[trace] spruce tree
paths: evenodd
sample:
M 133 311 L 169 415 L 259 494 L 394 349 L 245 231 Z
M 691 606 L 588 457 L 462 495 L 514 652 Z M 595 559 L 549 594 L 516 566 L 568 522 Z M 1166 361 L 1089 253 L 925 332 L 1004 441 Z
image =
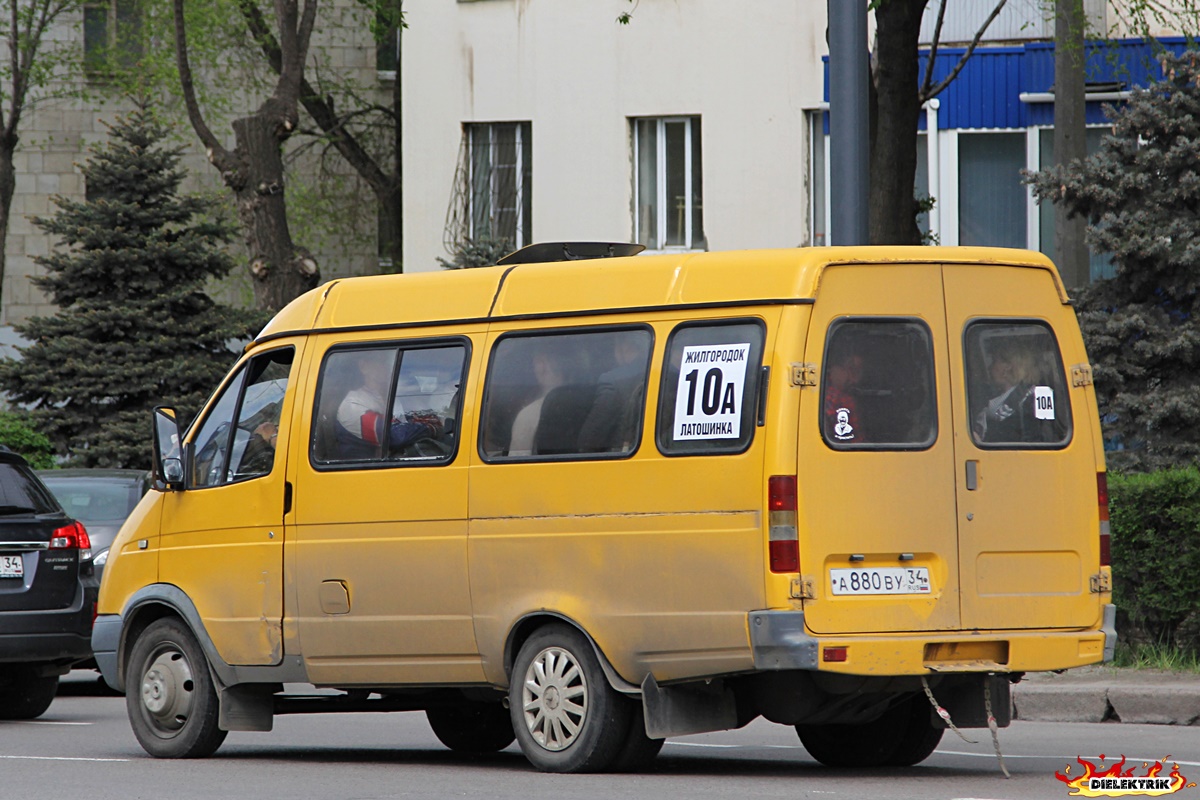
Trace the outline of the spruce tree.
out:
M 33 222 L 62 243 L 51 255 L 35 259 L 47 272 L 33 281 L 60 307 L 54 316 L 33 317 L 15 329 L 33 344 L 22 349 L 22 358 L 0 362 L 0 385 L 15 401 L 30 406 L 38 427 L 72 465 L 95 467 L 148 467 L 150 459 L 151 409 L 158 404 L 174 405 L 185 418 L 196 412 L 236 357 L 230 343 L 252 336 L 264 315 L 216 304 L 205 292 L 206 281 L 226 275 L 234 263 L 221 247 L 231 239 L 229 225 L 219 222 L 204 199 L 179 194 L 185 171 L 179 166 L 182 148 L 167 144 L 168 130 L 144 104 L 109 127 L 109 142 L 92 147 L 82 169 L 88 192 L 84 202 L 56 196 L 57 214 Z
M 1197 52 L 1163 57 L 1163 78 L 1148 88 L 1135 90 L 1126 104 L 1110 112 L 1114 131 L 1088 159 L 1043 171 L 1030 178 L 1040 202 L 1063 203 L 1072 215 L 1082 215 L 1088 222 L 1087 239 L 1092 249 L 1111 253 L 1116 269 L 1115 277 L 1097 282 L 1080 292 L 1075 301 L 1090 357 L 1111 468 L 1138 470 L 1194 463 L 1200 455 L 1200 67 Z

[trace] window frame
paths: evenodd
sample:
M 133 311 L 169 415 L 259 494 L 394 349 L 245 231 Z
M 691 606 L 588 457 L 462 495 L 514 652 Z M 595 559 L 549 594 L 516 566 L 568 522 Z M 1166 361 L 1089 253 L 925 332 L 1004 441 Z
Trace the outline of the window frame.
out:
M 919 452 L 929 450 L 935 446 L 940 436 L 939 401 L 937 390 L 937 359 L 935 341 L 931 327 L 923 318 L 906 316 L 846 316 L 836 318 L 828 325 L 822 345 L 817 397 L 818 408 L 817 419 L 818 434 L 829 449 L 838 452 Z M 914 443 L 839 443 L 831 441 L 826 435 L 824 422 L 827 358 L 832 338 L 838 329 L 847 324 L 893 324 L 897 323 L 916 324 L 925 334 L 930 357 L 929 368 L 929 395 L 932 399 L 932 429 L 930 438 L 926 442 Z
M 461 418 L 472 362 L 472 340 L 466 336 L 448 336 L 428 339 L 409 339 L 378 341 L 348 341 L 335 343 L 326 349 L 321 357 L 312 402 L 307 448 L 309 465 L 317 472 L 343 472 L 349 470 L 374 470 L 391 468 L 444 466 L 453 465 L 459 454 L 462 429 Z M 457 430 L 451 450 L 442 457 L 415 457 L 394 459 L 323 461 L 316 458 L 317 430 L 329 360 L 335 353 L 380 350 L 406 351 L 436 349 L 454 346 L 463 346 L 463 368 L 460 377 L 456 412 Z M 398 365 L 394 363 L 389 385 L 386 411 L 390 411 L 395 401 L 395 391 L 404 360 L 400 357 Z
M 233 442 L 247 387 L 246 378 L 250 365 L 258 359 L 287 350 L 293 351 L 288 380 L 289 389 L 293 384 L 294 372 L 297 365 L 297 345 L 288 344 L 256 353 L 239 362 L 206 403 L 204 416 L 195 418 L 185 434 L 187 449 L 184 459 L 185 468 L 184 485 L 186 491 L 199 491 L 241 484 L 266 477 L 274 473 L 274 465 L 269 472 L 223 481 L 209 485 L 198 485 L 194 483 L 198 438 L 224 398 L 226 391 L 232 388 L 235 383 L 239 383 L 229 419 L 229 428 L 226 432 L 225 454 L 226 462 L 223 468 L 226 474 L 229 469 L 228 459 L 233 450 Z M 286 421 L 282 415 L 282 409 L 278 427 L 284 430 Z
M 111 78 L 114 70 L 125 71 L 136 68 L 136 63 L 144 54 L 142 35 L 145 31 L 145 11 L 141 0 L 84 0 L 80 7 L 82 28 L 80 42 L 83 73 L 88 81 L 102 83 Z M 104 40 L 102 47 L 96 42 L 90 43 L 93 49 L 89 50 L 88 25 L 87 21 L 89 12 L 98 9 L 105 11 Z M 127 16 L 137 17 L 134 47 L 126 47 L 129 43 L 122 34 L 122 25 L 127 23 Z
M 659 374 L 659 386 L 655 409 L 655 443 L 659 453 L 669 458 L 704 456 L 731 456 L 743 454 L 753 446 L 759 425 L 757 412 L 761 399 L 760 394 L 769 388 L 763 378 L 764 359 L 766 352 L 767 323 L 760 317 L 734 317 L 682 321 L 673 327 L 665 342 Z M 741 325 L 755 326 L 759 333 L 758 343 L 752 342 L 746 369 L 747 382 L 743 389 L 743 424 L 748 431 L 744 443 L 739 439 L 737 449 L 721 446 L 720 439 L 707 440 L 704 446 L 680 450 L 663 445 L 675 441 L 669 437 L 674 425 L 674 405 L 678 391 L 679 378 L 670 381 L 669 372 L 673 363 L 671 356 L 675 338 L 681 331 L 697 328 L 731 327 Z M 670 426 L 665 424 L 668 417 L 665 409 L 670 409 Z
M 568 462 L 617 461 L 632 459 L 641 449 L 644 443 L 651 374 L 653 370 L 657 337 L 653 327 L 648 322 L 610 325 L 577 325 L 559 328 L 506 331 L 496 338 L 491 347 L 484 376 L 484 390 L 476 427 L 477 439 L 477 452 L 482 462 L 489 464 L 514 464 Z M 615 333 L 623 331 L 644 331 L 649 333 L 649 353 L 644 380 L 644 397 L 634 445 L 628 452 L 610 452 L 515 456 L 489 454 L 484 450 L 485 430 L 493 388 L 492 378 L 496 360 L 496 354 L 502 342 L 515 338 L 548 338 L 591 333 Z
M 641 149 L 643 145 L 638 132 L 640 123 L 653 121 L 655 125 L 655 216 L 654 223 L 656 247 L 647 249 L 651 252 L 702 252 L 708 249 L 707 237 L 701 229 L 702 238 L 696 239 L 693 221 L 696 213 L 703 221 L 703 131 L 700 114 L 684 115 L 630 117 L 633 174 L 632 209 L 633 224 L 632 241 L 640 241 L 638 200 L 641 195 Z M 686 124 L 684 139 L 684 176 L 683 245 L 666 245 L 667 223 L 667 184 L 666 125 L 680 123 Z M 698 169 L 700 174 L 701 190 L 698 208 L 695 204 L 694 178 Z M 693 150 L 693 125 L 696 129 L 695 137 L 702 143 L 699 164 Z
M 977 449 L 987 451 L 1054 451 L 1066 449 L 1072 444 L 1076 430 L 1070 395 L 1072 386 L 1063 353 L 1054 328 L 1047 320 L 1029 317 L 975 317 L 967 320 L 963 327 L 961 345 L 963 357 L 963 401 L 966 406 L 966 417 L 969 441 Z M 973 423 L 973 413 L 971 406 L 970 366 L 968 360 L 970 354 L 968 337 L 970 329 L 976 325 L 1031 325 L 1042 328 L 1048 333 L 1055 347 L 1055 354 L 1061 374 L 1063 390 L 1068 416 L 1066 437 L 1061 443 L 993 442 L 983 442 L 976 438 Z
M 464 177 L 465 223 L 467 238 L 474 241 L 484 236 L 494 240 L 508 239 L 496 230 L 496 201 L 503 187 L 498 182 L 495 153 L 500 144 L 497 140 L 497 129 L 501 126 L 512 126 L 515 132 L 513 141 L 514 151 L 514 228 L 512 246 L 514 250 L 532 243 L 532 121 L 524 120 L 463 123 L 463 133 L 466 144 L 465 173 Z M 488 170 L 487 188 L 489 231 L 476 231 L 475 185 L 476 143 L 475 133 L 485 130 L 487 134 Z

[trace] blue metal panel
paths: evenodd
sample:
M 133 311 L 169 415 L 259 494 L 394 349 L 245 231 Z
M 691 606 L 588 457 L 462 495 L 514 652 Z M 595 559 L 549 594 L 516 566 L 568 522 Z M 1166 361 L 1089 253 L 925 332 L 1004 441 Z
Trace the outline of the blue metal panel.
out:
M 1046 93 L 1052 91 L 1054 80 L 1054 44 L 1045 42 L 1030 42 L 1020 46 L 978 47 L 955 79 L 938 97 L 940 103 L 938 124 L 940 129 L 1012 129 L 1053 125 L 1053 102 L 1025 103 L 1020 100 L 1021 93 Z M 1155 55 L 1162 50 L 1179 53 L 1186 47 L 1186 40 L 1179 38 L 1161 39 L 1155 44 L 1139 39 L 1090 42 L 1087 51 L 1087 83 L 1117 83 L 1122 88 L 1149 85 L 1162 74 Z M 934 85 L 950 74 L 965 52 L 965 47 L 938 49 L 934 64 Z M 1092 101 L 1087 104 L 1087 124 L 1104 124 L 1107 120 L 1103 102 Z M 922 77 L 929 54 L 927 50 L 919 53 Z M 925 117 L 922 113 L 917 124 L 920 130 L 925 130 Z M 828 73 L 826 61 L 825 95 L 828 99 Z

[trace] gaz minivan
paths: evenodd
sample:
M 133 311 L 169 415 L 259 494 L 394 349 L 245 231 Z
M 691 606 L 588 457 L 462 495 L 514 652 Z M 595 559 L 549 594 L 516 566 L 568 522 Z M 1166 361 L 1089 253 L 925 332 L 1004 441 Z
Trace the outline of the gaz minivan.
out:
M 121 530 L 107 563 L 92 646 L 108 684 L 125 691 L 132 728 L 148 753 L 168 758 L 214 753 L 229 730 L 270 730 L 274 714 L 364 709 L 424 711 L 437 737 L 453 750 L 487 753 L 516 742 L 535 767 L 560 772 L 631 770 L 650 762 L 668 736 L 741 727 L 759 716 L 792 727 L 813 757 L 830 765 L 912 765 L 931 754 L 949 721 L 960 728 L 1009 724 L 1011 684 L 1028 672 L 1065 669 L 1110 659 L 1115 642 L 1104 461 L 1090 369 L 1072 306 L 1053 264 L 1036 252 L 975 248 L 860 247 L 637 255 L 638 247 L 565 244 L 528 247 L 489 269 L 335 280 L 293 301 L 257 336 L 186 431 L 169 408 L 155 412 L 156 484 Z M 295 681 L 339 691 L 312 697 L 280 690 Z

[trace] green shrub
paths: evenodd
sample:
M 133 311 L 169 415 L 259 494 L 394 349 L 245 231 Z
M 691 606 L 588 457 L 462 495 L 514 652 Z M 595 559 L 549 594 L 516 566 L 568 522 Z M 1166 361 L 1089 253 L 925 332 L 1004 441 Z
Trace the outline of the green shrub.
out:
M 1152 644 L 1194 652 L 1200 649 L 1200 480 L 1200 469 L 1188 468 L 1141 474 L 1109 475 L 1114 592 L 1121 637 L 1130 644 Z
M 453 254 L 452 261 L 440 258 L 436 259 L 443 269 L 463 269 L 492 266 L 499 260 L 513 251 L 512 243 L 507 238 L 494 238 L 486 236 L 482 236 L 473 240 L 468 239 L 461 243 Z
M 0 411 L 0 444 L 5 446 L 24 457 L 32 467 L 39 469 L 52 468 L 55 464 L 53 446 L 48 438 L 33 428 L 27 415 L 16 411 Z

